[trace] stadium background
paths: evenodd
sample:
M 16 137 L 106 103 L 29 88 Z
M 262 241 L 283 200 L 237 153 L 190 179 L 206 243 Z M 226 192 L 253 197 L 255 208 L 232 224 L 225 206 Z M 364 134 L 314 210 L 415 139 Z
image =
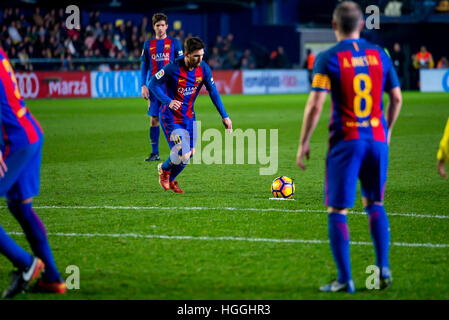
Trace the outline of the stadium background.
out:
M 350 218 L 354 278 L 358 292 L 354 296 L 317 293 L 318 286 L 329 281 L 335 270 L 327 241 L 326 209 L 322 205 L 324 160 L 328 145 L 329 97 L 311 144 L 311 160 L 305 173 L 298 170 L 295 161 L 300 125 L 308 90 L 308 72 L 304 66 L 307 48 L 312 48 L 315 54 L 335 42 L 329 23 L 335 1 L 284 0 L 262 1 L 146 1 L 96 1 L 61 2 L 55 9 L 50 1 L 1 1 L 1 44 L 13 62 L 21 92 L 29 108 L 40 122 L 45 132 L 45 143 L 43 155 L 41 193 L 34 201 L 34 207 L 45 223 L 58 267 L 66 278 L 65 267 L 78 265 L 81 275 L 81 290 L 70 290 L 66 296 L 23 294 L 18 299 L 449 299 L 449 245 L 447 201 L 449 194 L 446 181 L 437 176 L 435 156 L 448 115 L 448 68 L 436 68 L 441 58 L 449 55 L 447 41 L 449 15 L 439 1 L 404 1 L 400 16 L 385 16 L 385 9 L 391 1 L 359 1 L 364 9 L 369 4 L 379 4 L 381 13 L 379 30 L 364 30 L 363 36 L 384 46 L 392 53 L 394 42 L 399 42 L 404 53 L 403 67 L 404 105 L 392 138 L 386 200 L 392 231 L 391 261 L 395 280 L 393 289 L 385 292 L 372 292 L 364 288 L 367 267 L 374 259 L 366 218 L 359 196 Z M 275 176 L 259 176 L 260 165 L 191 165 L 179 180 L 187 194 L 180 197 L 162 191 L 157 181 L 156 164 L 143 162 L 149 151 L 147 105 L 140 96 L 139 77 L 140 54 L 143 41 L 152 35 L 151 14 L 164 11 L 169 17 L 169 31 L 182 38 L 190 34 L 201 36 L 208 44 L 206 61 L 213 61 L 214 77 L 235 128 L 277 129 L 279 133 L 279 174 L 297 179 L 295 201 L 270 201 L 270 185 Z M 200 96 L 194 108 L 205 129 L 224 129 L 208 96 Z M 26 240 L 12 215 L 3 206 L 0 210 L 1 225 L 26 249 Z M 77 3 L 81 11 L 81 30 L 66 31 L 64 7 Z M 433 56 L 434 68 L 413 64 L 413 57 L 424 44 Z M 8 286 L 11 264 L 0 255 L 0 289 Z M 161 136 L 161 158 L 168 156 L 168 148 Z M 141 21 L 145 15 L 149 20 L 143 35 Z M 106 42 L 108 32 L 117 41 Z M 213 57 L 213 47 L 221 48 Z M 41 10 L 33 19 L 37 6 Z M 122 3 L 118 8 L 109 4 Z
M 143 42 L 153 36 L 150 16 L 157 11 L 165 12 L 169 17 L 168 34 L 183 41 L 189 34 L 201 37 L 208 45 L 205 58 L 215 72 L 215 78 L 221 93 L 293 93 L 308 92 L 309 84 L 307 73 L 299 70 L 307 69 L 307 49 L 311 49 L 313 57 L 334 43 L 335 39 L 330 26 L 331 15 L 336 1 L 280 0 L 246 1 L 154 1 L 142 7 L 138 1 L 100 1 L 92 4 L 87 1 L 79 1 L 81 29 L 66 30 L 65 22 L 69 14 L 62 5 L 56 9 L 49 1 L 5 1 L 0 11 L 0 41 L 7 52 L 18 75 L 19 85 L 24 98 L 49 97 L 131 97 L 140 95 L 139 74 L 129 70 L 138 70 Z M 432 85 L 422 88 L 419 74 L 421 66 L 412 62 L 423 44 L 434 58 L 433 68 L 447 69 L 449 52 L 446 41 L 441 41 L 449 32 L 449 15 L 446 1 L 434 1 L 404 0 L 398 12 L 391 12 L 391 1 L 384 0 L 372 1 L 359 1 L 363 8 L 373 4 L 380 8 L 380 29 L 364 29 L 362 37 L 381 45 L 393 53 L 394 42 L 398 42 L 401 46 L 399 58 L 401 65 L 397 67 L 404 90 L 449 91 L 448 74 L 444 72 L 425 72 L 424 79 L 432 79 Z M 221 70 L 236 70 L 236 72 L 221 72 Z M 39 73 L 42 71 L 51 71 L 57 73 Z M 127 72 L 110 73 L 118 70 Z M 266 70 L 261 73 L 253 70 Z

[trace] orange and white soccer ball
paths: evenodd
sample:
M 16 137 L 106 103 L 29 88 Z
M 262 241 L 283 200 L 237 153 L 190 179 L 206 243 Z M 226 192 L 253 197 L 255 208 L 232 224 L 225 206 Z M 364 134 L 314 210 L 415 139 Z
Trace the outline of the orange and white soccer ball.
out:
M 280 176 L 275 179 L 272 183 L 271 188 L 272 193 L 275 198 L 283 198 L 288 199 L 292 198 L 295 192 L 295 184 L 294 184 L 292 179 L 285 176 Z

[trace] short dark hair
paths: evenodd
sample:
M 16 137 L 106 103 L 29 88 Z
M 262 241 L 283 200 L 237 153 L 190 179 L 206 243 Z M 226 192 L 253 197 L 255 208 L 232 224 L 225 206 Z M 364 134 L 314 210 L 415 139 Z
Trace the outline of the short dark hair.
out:
M 187 54 L 190 53 L 191 53 L 197 50 L 204 49 L 205 47 L 205 45 L 203 41 L 198 37 L 190 37 L 186 39 L 184 43 L 184 50 Z
M 352 1 L 343 1 L 336 7 L 333 13 L 333 19 L 335 22 L 339 31 L 343 32 L 345 34 L 349 34 L 354 31 L 359 30 L 358 29 L 363 18 L 363 15 L 360 6 L 356 3 Z
M 152 16 L 152 25 L 154 26 L 157 22 L 162 21 L 166 21 L 164 22 L 168 23 L 168 19 L 166 15 L 162 13 L 157 13 Z

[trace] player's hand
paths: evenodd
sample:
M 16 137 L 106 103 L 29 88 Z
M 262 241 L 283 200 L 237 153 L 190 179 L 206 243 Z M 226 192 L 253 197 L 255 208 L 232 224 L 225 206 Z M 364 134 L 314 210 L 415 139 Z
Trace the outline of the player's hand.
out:
M 227 118 L 223 118 L 222 121 L 228 133 L 232 133 L 232 122 L 230 118 L 228 116 Z
M 0 152 L 0 177 L 2 178 L 4 177 L 6 172 L 7 172 L 7 167 L 3 159 L 3 155 L 1 151 Z
M 296 162 L 297 166 L 303 170 L 307 169 L 303 161 L 305 156 L 308 161 L 310 158 L 310 148 L 309 143 L 306 143 L 299 146 L 298 153 L 297 152 Z
M 390 145 L 391 137 L 391 130 L 392 129 L 388 130 L 387 141 L 388 147 Z
M 147 87 L 145 86 L 147 85 L 143 85 L 141 88 L 142 93 L 141 91 L 142 96 L 144 99 L 148 99 L 149 97 L 149 91 Z
M 182 104 L 182 102 L 175 100 L 171 100 L 170 105 L 169 103 L 169 108 L 175 111 L 176 111 L 181 108 Z
M 447 174 L 446 174 L 444 165 L 445 165 L 444 161 L 442 161 L 438 160 L 438 172 L 443 179 L 446 179 L 447 178 Z

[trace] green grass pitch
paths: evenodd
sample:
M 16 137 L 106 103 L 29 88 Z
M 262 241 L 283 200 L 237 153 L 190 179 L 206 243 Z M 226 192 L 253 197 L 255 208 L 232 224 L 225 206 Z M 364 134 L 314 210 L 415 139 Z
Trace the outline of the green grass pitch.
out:
M 320 121 L 311 141 L 311 157 L 306 171 L 302 172 L 294 165 L 306 95 L 226 96 L 222 98 L 235 128 L 279 129 L 279 169 L 275 175 L 259 176 L 260 165 L 190 165 L 177 179 L 186 193 L 181 195 L 163 191 L 157 182 L 157 163 L 143 162 L 149 151 L 146 103 L 141 99 L 101 99 L 29 100 L 28 105 L 45 130 L 45 141 L 41 174 L 41 195 L 34 200 L 36 211 L 45 223 L 57 265 L 65 278 L 67 265 L 77 265 L 80 271 L 80 290 L 69 290 L 65 296 L 29 294 L 19 295 L 18 299 L 449 299 L 449 182 L 441 179 L 436 173 L 436 152 L 449 114 L 447 94 L 426 94 L 415 92 L 404 94 L 403 108 L 393 133 L 385 205 L 390 214 L 391 236 L 391 262 L 394 279 L 393 287 L 387 291 L 365 290 L 366 268 L 375 262 L 367 221 L 358 192 L 354 213 L 349 215 L 351 246 L 352 269 L 357 291 L 355 295 L 319 293 L 317 288 L 334 277 L 336 272 L 327 240 L 327 216 L 322 202 L 323 192 L 324 159 L 327 149 L 327 129 L 330 105 L 328 98 Z M 295 178 L 296 188 L 295 201 L 270 201 L 270 183 L 278 174 Z M 199 96 L 196 105 L 197 119 L 202 121 L 203 129 L 216 128 L 224 132 L 220 117 L 207 96 Z M 18 224 L 4 206 L 0 210 L 0 223 L 25 248 L 29 248 Z M 8 286 L 12 265 L 0 255 L 0 290 Z M 165 159 L 169 152 L 165 138 L 160 134 L 161 157 Z

